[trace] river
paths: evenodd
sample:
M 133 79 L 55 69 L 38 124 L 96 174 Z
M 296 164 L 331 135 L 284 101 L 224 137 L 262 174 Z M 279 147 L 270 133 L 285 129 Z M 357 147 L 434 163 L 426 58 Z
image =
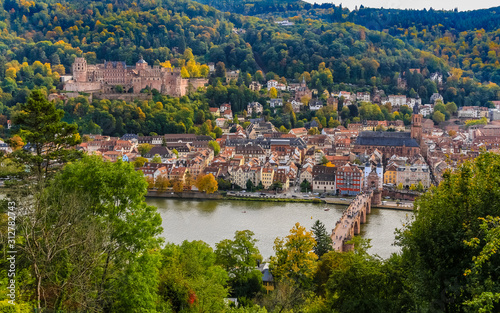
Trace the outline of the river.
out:
M 317 219 L 324 223 L 329 234 L 346 206 L 305 203 L 286 203 L 253 201 L 189 200 L 182 200 L 155 198 L 147 198 L 147 204 L 156 206 L 163 220 L 163 236 L 167 242 L 179 244 L 183 241 L 201 240 L 214 247 L 216 243 L 224 239 L 232 239 L 236 230 L 250 230 L 254 232 L 258 247 L 263 257 L 267 258 L 274 254 L 273 248 L 275 237 L 287 237 L 291 228 L 298 222 L 309 230 Z M 411 212 L 385 209 L 373 209 L 367 219 L 367 223 L 361 226 L 361 235 L 365 238 L 371 239 L 370 253 L 378 255 L 383 258 L 387 258 L 393 253 L 399 251 L 399 247 L 393 245 L 395 237 L 394 230 L 401 227 Z M 330 211 L 324 211 L 327 207 Z

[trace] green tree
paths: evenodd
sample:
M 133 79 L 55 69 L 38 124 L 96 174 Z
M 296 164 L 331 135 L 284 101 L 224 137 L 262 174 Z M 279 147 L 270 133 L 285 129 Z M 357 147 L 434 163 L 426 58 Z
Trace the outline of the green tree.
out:
M 214 156 L 217 156 L 220 152 L 220 146 L 218 142 L 213 140 L 211 142 L 210 140 L 208 144 L 209 148 L 211 148 L 214 152 Z
M 469 289 L 472 295 L 472 299 L 463 303 L 467 306 L 472 307 L 474 311 L 487 313 L 499 311 L 500 292 L 496 291 L 495 284 L 492 280 L 495 275 L 495 269 L 490 266 L 490 261 L 498 256 L 498 251 L 500 251 L 500 217 L 487 216 L 486 218 L 478 218 L 481 222 L 480 229 L 484 235 L 483 244 L 479 238 L 474 237 L 464 243 L 468 246 L 474 248 L 483 247 L 478 255 L 473 257 L 473 264 L 471 268 L 466 270 L 464 275 L 468 277 L 469 283 Z M 487 279 L 482 281 L 481 277 L 486 275 Z M 487 270 L 487 273 L 482 272 Z
M 48 295 L 46 290 L 51 290 L 49 299 L 45 298 L 46 307 L 58 310 L 67 308 L 74 304 L 65 300 L 75 298 L 81 298 L 84 306 L 95 311 L 102 311 L 108 304 L 122 301 L 120 290 L 127 288 L 135 292 L 127 295 L 138 300 L 140 294 L 145 296 L 144 302 L 134 302 L 133 308 L 138 309 L 151 310 L 155 305 L 155 301 L 149 301 L 150 297 L 154 297 L 154 285 L 144 286 L 145 281 L 126 280 L 126 275 L 131 274 L 132 268 L 141 255 L 150 249 L 158 248 L 161 241 L 157 236 L 162 232 L 161 219 L 155 208 L 146 204 L 144 198 L 147 191 L 147 183 L 141 173 L 136 171 L 130 163 L 119 161 L 113 163 L 104 161 L 99 157 L 85 157 L 79 161 L 67 164 L 55 177 L 48 187 L 31 197 L 23 199 L 23 220 L 19 221 L 20 232 L 25 240 L 21 248 L 24 257 L 28 259 L 37 280 L 35 289 L 37 296 L 37 307 L 41 306 L 42 294 Z M 79 288 L 71 288 L 78 283 Z
M 191 242 L 185 241 L 179 246 L 172 244 L 167 244 L 162 251 L 163 260 L 160 270 L 160 281 L 158 291 L 159 297 L 166 307 L 165 312 L 224 312 L 226 307 L 224 300 L 228 295 L 228 290 L 227 286 L 228 276 L 227 272 L 220 266 L 216 264 L 216 256 L 211 247 L 207 244 L 201 241 L 195 241 Z
M 228 273 L 230 278 L 231 292 L 232 295 L 239 298 L 244 297 L 251 300 L 257 293 L 262 291 L 262 275 L 257 268 L 258 262 L 262 262 L 262 258 L 258 249 L 256 246 L 257 240 L 253 238 L 254 233 L 248 230 L 235 232 L 234 240 L 226 239 L 216 244 L 216 263 L 222 266 Z
M 445 121 L 445 115 L 439 111 L 435 111 L 432 116 L 433 121 L 436 123 L 440 123 Z
M 312 191 L 311 185 L 308 181 L 304 179 L 302 183 L 300 184 L 301 192 L 307 192 Z
M 150 151 L 153 147 L 152 145 L 147 143 L 143 143 L 143 144 L 138 145 L 137 149 L 139 153 L 140 153 L 142 157 Z
M 135 168 L 139 168 L 143 166 L 144 166 L 144 165 L 148 160 L 145 158 L 141 157 L 137 157 L 134 162 L 134 164 L 133 162 Z
M 159 154 L 155 154 L 154 157 L 153 157 L 151 162 L 154 163 L 162 163 L 162 160 Z
M 500 201 L 500 191 L 497 187 L 497 178 L 500 173 L 500 156 L 492 153 L 483 153 L 473 161 L 465 162 L 453 172 L 447 171 L 443 176 L 443 180 L 438 187 L 431 187 L 429 191 L 420 197 L 415 203 L 414 219 L 412 223 L 405 223 L 405 227 L 400 231 L 398 243 L 403 246 L 403 257 L 409 260 L 411 279 L 414 283 L 417 298 L 422 308 L 437 308 L 443 311 L 461 311 L 465 310 L 463 303 L 472 299 L 465 272 L 473 267 L 473 257 L 487 244 L 483 240 L 486 234 L 481 231 L 481 222 L 480 217 L 490 216 L 500 216 L 500 210 L 498 206 L 493 204 Z M 475 279 L 482 284 L 486 284 L 489 280 L 489 269 L 500 266 L 499 258 L 492 258 L 485 269 Z M 463 243 L 471 238 L 478 238 L 479 244 L 474 248 Z M 493 278 L 492 285 L 489 285 L 490 290 L 498 290 L 500 280 Z
M 251 181 L 253 180 L 248 179 L 246 183 L 246 189 L 251 192 L 255 191 L 255 186 L 253 182 Z
M 383 262 L 378 258 L 370 255 L 365 251 L 370 245 L 364 240 L 356 237 L 353 241 L 356 250 L 342 253 L 332 251 L 324 255 L 318 266 L 318 270 L 315 276 L 315 281 L 318 288 L 318 294 L 325 296 L 325 300 L 323 312 L 375 312 L 379 313 L 390 312 L 406 312 L 411 310 L 413 304 L 410 295 L 411 288 L 407 285 L 407 277 L 404 263 L 401 256 L 395 255 Z
M 316 243 L 313 249 L 314 253 L 318 256 L 319 260 L 324 254 L 333 249 L 333 242 L 331 238 L 328 234 L 326 230 L 325 226 L 320 220 L 316 220 L 316 221 L 312 227 L 312 232 L 313 232 Z
M 49 102 L 40 90 L 33 90 L 26 103 L 21 104 L 20 110 L 14 114 L 13 123 L 19 126 L 17 133 L 22 138 L 25 143 L 29 143 L 31 149 L 34 153 L 28 150 L 20 149 L 13 154 L 18 161 L 29 166 L 32 173 L 36 176 L 37 180 L 47 179 L 49 172 L 53 167 L 75 159 L 82 155 L 77 151 L 68 149 L 80 143 L 80 137 L 77 131 L 77 126 L 73 124 L 69 124 L 61 121 L 64 115 L 64 111 L 56 108 L 53 102 Z

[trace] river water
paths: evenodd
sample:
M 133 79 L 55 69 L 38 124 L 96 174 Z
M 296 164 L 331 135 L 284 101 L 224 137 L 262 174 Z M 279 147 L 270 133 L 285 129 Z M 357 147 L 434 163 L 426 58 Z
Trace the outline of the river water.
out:
M 258 247 L 263 257 L 267 258 L 274 254 L 273 248 L 275 237 L 287 237 L 291 228 L 298 222 L 309 230 L 317 219 L 325 224 L 329 234 L 346 206 L 305 203 L 288 203 L 249 201 L 211 200 L 184 200 L 153 198 L 147 198 L 147 204 L 156 206 L 163 220 L 163 236 L 167 242 L 179 244 L 183 241 L 201 240 L 214 247 L 216 243 L 224 239 L 232 239 L 236 230 L 250 230 L 254 232 Z M 395 237 L 394 231 L 405 223 L 412 212 L 383 209 L 373 209 L 367 219 L 367 223 L 361 225 L 361 235 L 365 238 L 371 239 L 370 253 L 378 255 L 383 258 L 387 258 L 393 253 L 399 251 L 399 247 L 393 245 Z M 329 211 L 324 210 L 329 207 Z

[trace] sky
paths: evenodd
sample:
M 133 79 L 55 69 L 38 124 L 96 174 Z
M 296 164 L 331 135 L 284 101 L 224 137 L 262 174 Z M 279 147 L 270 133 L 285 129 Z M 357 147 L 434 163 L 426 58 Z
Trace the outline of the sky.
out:
M 404 0 L 334 0 L 336 1 L 328 0 L 305 0 L 306 2 L 313 3 L 333 3 L 337 5 L 342 3 L 343 7 L 347 7 L 352 10 L 357 4 L 358 8 L 362 3 L 365 7 L 380 8 L 380 7 L 387 8 L 410 9 L 428 9 L 431 7 L 436 10 L 443 9 L 450 10 L 456 8 L 460 11 L 472 10 L 500 6 L 500 0 L 476 0 L 472 1 L 458 0 L 420 0 L 416 1 Z

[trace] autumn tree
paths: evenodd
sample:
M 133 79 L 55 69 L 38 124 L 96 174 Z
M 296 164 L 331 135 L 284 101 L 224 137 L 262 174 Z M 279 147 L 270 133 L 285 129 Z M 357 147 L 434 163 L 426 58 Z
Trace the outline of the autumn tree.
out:
M 184 189 L 184 185 L 182 181 L 178 179 L 174 179 L 172 182 L 172 186 L 173 190 L 175 193 L 179 193 L 183 191 Z
M 278 94 L 277 89 L 274 87 L 272 87 L 269 91 L 269 97 L 272 98 L 277 98 Z
M 184 188 L 188 190 L 191 190 L 193 185 L 195 184 L 195 180 L 191 173 L 188 171 L 187 170 L 185 175 L 184 182 Z
M 204 175 L 199 175 L 197 180 L 196 182 L 196 186 L 200 192 L 206 192 L 206 194 L 210 194 L 216 192 L 218 188 L 218 184 L 217 181 L 211 173 L 210 174 Z
M 315 270 L 318 257 L 313 250 L 316 244 L 313 233 L 308 231 L 297 222 L 294 227 L 290 230 L 290 234 L 284 238 L 276 238 L 274 245 L 275 256 L 271 257 L 270 270 L 277 281 L 288 280 L 298 284 L 303 287 L 310 287 Z
M 166 176 L 164 175 L 159 175 L 161 176 L 157 177 L 155 184 L 155 186 L 158 190 L 159 191 L 164 191 L 170 186 L 170 182 Z

